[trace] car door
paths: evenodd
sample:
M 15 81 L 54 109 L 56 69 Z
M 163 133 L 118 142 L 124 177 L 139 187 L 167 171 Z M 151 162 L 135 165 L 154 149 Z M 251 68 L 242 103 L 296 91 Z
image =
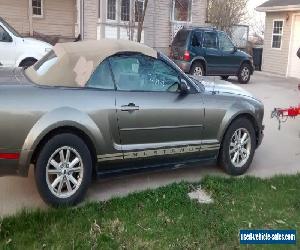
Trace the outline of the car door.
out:
M 203 57 L 206 49 L 202 47 L 203 36 L 203 32 L 199 31 L 194 31 L 192 35 L 191 44 L 191 49 L 193 58 L 196 57 Z
M 220 57 L 221 69 L 222 69 L 221 73 L 226 74 L 235 74 L 238 70 L 240 66 L 240 59 L 236 54 L 236 50 L 234 45 L 230 39 L 225 32 L 219 32 L 218 34 L 219 40 L 219 44 L 222 55 L 221 59 Z
M 217 32 L 213 31 L 205 31 L 203 35 L 203 46 L 205 55 L 205 59 L 207 63 L 207 70 L 206 74 L 209 75 L 214 75 L 218 74 L 222 71 L 221 60 L 222 54 L 219 48 L 218 43 L 218 39 Z
M 120 146 L 124 153 L 124 158 L 129 160 L 136 159 L 143 160 L 143 162 L 160 157 L 167 161 L 177 159 L 194 154 L 199 155 L 201 143 L 204 115 L 203 101 L 201 95 L 197 93 L 182 95 L 178 92 L 178 84 L 180 80 L 180 73 L 172 67 L 165 61 L 148 57 L 140 54 L 135 55 L 123 55 L 110 58 L 111 65 L 117 89 L 116 98 L 117 116 L 120 134 L 121 144 Z
M 12 38 L 9 34 L 5 29 L 5 28 L 0 25 L 0 66 L 14 66 L 15 62 L 15 45 Z

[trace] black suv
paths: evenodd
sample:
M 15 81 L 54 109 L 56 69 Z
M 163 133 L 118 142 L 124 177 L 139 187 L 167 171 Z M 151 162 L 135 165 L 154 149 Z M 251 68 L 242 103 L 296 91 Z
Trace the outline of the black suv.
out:
M 246 53 L 237 49 L 225 32 L 216 30 L 215 28 L 210 28 L 207 27 L 203 28 L 183 28 L 176 34 L 171 47 L 171 57 L 178 66 L 185 72 L 194 75 L 202 76 L 203 75 L 216 75 L 221 76 L 222 79 L 226 80 L 230 76 L 237 76 L 240 83 L 248 83 L 254 70 L 252 57 Z

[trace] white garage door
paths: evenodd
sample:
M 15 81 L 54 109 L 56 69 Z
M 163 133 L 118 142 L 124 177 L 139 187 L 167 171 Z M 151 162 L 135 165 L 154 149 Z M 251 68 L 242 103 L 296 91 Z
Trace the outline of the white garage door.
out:
M 292 33 L 292 37 L 290 53 L 290 59 L 288 72 L 288 76 L 298 78 L 300 79 L 300 60 L 297 56 L 296 54 L 298 50 L 300 47 L 300 15 L 296 15 L 294 21 L 294 28 Z

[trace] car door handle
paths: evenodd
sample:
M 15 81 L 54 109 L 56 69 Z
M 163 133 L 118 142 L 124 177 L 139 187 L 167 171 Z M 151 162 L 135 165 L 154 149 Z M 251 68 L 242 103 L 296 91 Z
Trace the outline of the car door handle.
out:
M 140 109 L 138 105 L 137 107 L 134 103 L 128 103 L 130 104 L 121 106 L 121 110 L 124 111 L 136 111 Z

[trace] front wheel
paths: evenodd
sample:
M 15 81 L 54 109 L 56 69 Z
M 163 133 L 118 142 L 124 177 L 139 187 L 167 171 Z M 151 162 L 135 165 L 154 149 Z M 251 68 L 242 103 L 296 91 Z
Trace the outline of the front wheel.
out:
M 35 178 L 38 190 L 41 196 L 46 203 L 53 206 L 70 205 L 75 205 L 83 199 L 91 181 L 92 171 L 92 159 L 88 148 L 82 139 L 75 135 L 66 133 L 67 134 L 60 134 L 53 137 L 44 145 L 38 157 L 35 169 Z
M 244 118 L 239 118 L 232 123 L 229 127 L 223 139 L 222 145 L 219 156 L 219 165 L 221 165 L 227 174 L 234 175 L 234 176 L 243 174 L 247 171 L 250 166 L 252 162 L 256 146 L 256 137 L 254 128 L 252 124 L 248 119 Z
M 251 75 L 251 68 L 249 64 L 245 63 L 241 66 L 241 67 L 238 73 L 238 79 L 241 84 L 246 84 L 250 81 Z

